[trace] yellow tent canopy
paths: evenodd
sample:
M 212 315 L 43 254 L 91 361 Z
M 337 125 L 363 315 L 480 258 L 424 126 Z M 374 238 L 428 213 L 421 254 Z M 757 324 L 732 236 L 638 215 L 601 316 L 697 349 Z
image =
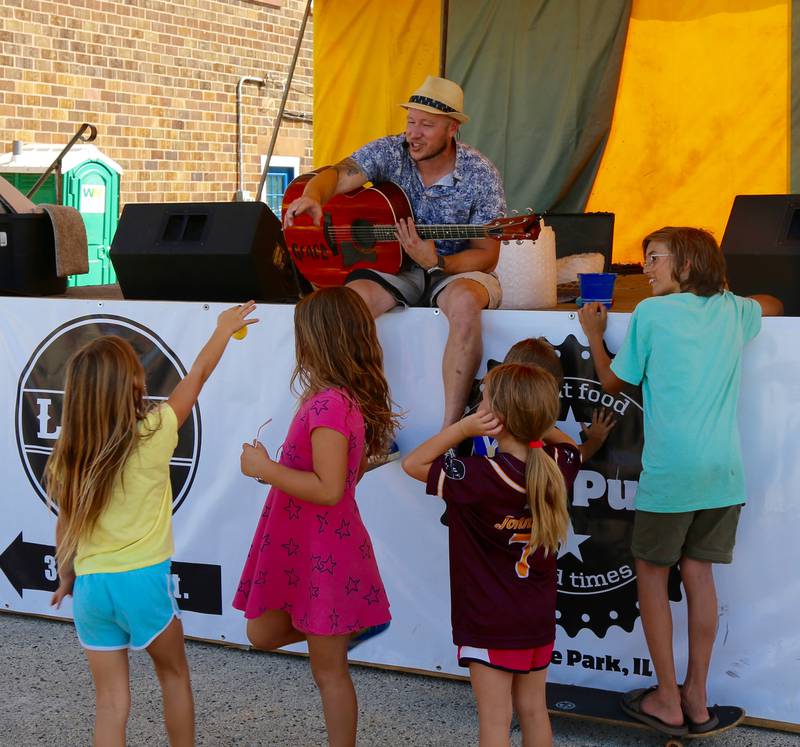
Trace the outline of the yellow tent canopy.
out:
M 721 240 L 733 200 L 736 194 L 784 193 L 790 191 L 792 0 L 634 0 L 610 136 L 585 210 L 616 213 L 614 261 L 639 262 L 641 236 L 663 225 L 694 225 L 708 228 Z M 439 74 L 442 30 L 441 0 L 407 0 L 390 4 L 375 0 L 317 0 L 315 7 L 315 112 L 314 153 L 317 166 L 338 161 L 369 140 L 403 130 L 404 111 L 398 106 L 427 74 Z

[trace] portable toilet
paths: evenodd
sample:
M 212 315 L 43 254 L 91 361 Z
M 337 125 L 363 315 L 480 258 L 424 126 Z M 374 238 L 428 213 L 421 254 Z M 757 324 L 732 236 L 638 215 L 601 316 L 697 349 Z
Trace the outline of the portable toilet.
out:
M 102 285 L 116 283 L 116 277 L 109 255 L 109 249 L 117 227 L 119 215 L 121 167 L 92 144 L 75 144 L 62 159 L 60 174 L 52 173 L 31 200 L 35 203 L 59 204 L 56 178 L 60 179 L 61 204 L 76 208 L 82 215 L 87 231 L 89 259 L 89 272 L 68 277 L 68 286 Z M 0 155 L 0 174 L 25 195 L 61 152 L 62 147 L 50 145 L 24 144 L 18 153 L 11 152 Z

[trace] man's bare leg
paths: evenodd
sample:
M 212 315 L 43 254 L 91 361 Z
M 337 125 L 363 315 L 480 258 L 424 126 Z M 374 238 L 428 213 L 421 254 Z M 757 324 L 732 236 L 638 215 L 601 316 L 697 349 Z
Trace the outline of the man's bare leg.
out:
M 347 287 L 357 292 L 366 303 L 372 315 L 375 319 L 395 307 L 398 303 L 395 297 L 380 284 L 371 280 L 363 279 L 358 279 L 347 283 Z
M 684 721 L 675 671 L 672 640 L 673 632 L 672 618 L 667 585 L 670 568 L 666 566 L 660 566 L 640 559 L 636 559 L 637 584 L 641 618 L 646 640 L 658 682 L 658 689 L 646 696 L 641 702 L 641 710 L 648 714 L 654 716 L 671 725 L 680 726 Z
M 688 614 L 688 633 L 689 653 L 686 679 L 681 691 L 682 706 L 688 718 L 695 723 L 702 723 L 708 720 L 706 685 L 713 646 L 716 637 L 718 618 L 717 598 L 713 574 L 713 568 L 711 563 L 683 557 L 680 562 L 680 569 L 687 598 Z
M 445 404 L 443 428 L 457 421 L 463 416 L 473 381 L 482 357 L 481 311 L 489 306 L 488 291 L 478 282 L 466 279 L 459 279 L 450 283 L 437 297 L 437 304 L 449 320 L 449 331 L 442 364 Z

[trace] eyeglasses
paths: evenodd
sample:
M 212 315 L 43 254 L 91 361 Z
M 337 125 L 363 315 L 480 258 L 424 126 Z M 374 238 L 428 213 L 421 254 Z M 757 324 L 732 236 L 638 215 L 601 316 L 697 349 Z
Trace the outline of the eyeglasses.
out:
M 256 446 L 259 443 L 261 431 L 268 425 L 272 422 L 272 417 L 263 422 L 259 427 L 255 438 L 252 445 Z M 262 484 L 267 484 L 265 481 L 258 477 L 253 477 L 256 481 Z
M 663 257 L 672 256 L 672 253 L 653 253 L 645 257 L 644 264 L 644 268 L 650 268 L 655 264 L 655 260 L 659 257 Z

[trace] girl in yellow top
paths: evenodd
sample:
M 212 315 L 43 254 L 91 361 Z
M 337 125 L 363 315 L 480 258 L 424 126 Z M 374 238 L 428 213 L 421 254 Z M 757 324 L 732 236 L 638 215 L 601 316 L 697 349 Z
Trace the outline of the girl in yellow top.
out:
M 74 594 L 74 618 L 78 637 L 87 654 L 96 692 L 95 745 L 124 746 L 130 702 L 127 649 L 146 649 L 153 661 L 162 689 L 166 727 L 172 747 L 194 744 L 194 708 L 182 628 L 171 585 L 170 560 L 173 550 L 171 518 L 173 502 L 168 465 L 178 441 L 178 429 L 189 415 L 204 384 L 217 365 L 233 332 L 258 320 L 246 318 L 256 307 L 252 301 L 220 313 L 215 330 L 188 372 L 163 405 L 155 409 L 147 408 L 144 369 L 130 344 L 118 336 L 99 337 L 75 352 L 67 366 L 61 433 L 46 468 L 48 494 L 59 510 L 56 537 L 60 583 L 51 601 L 57 608 L 65 596 Z

